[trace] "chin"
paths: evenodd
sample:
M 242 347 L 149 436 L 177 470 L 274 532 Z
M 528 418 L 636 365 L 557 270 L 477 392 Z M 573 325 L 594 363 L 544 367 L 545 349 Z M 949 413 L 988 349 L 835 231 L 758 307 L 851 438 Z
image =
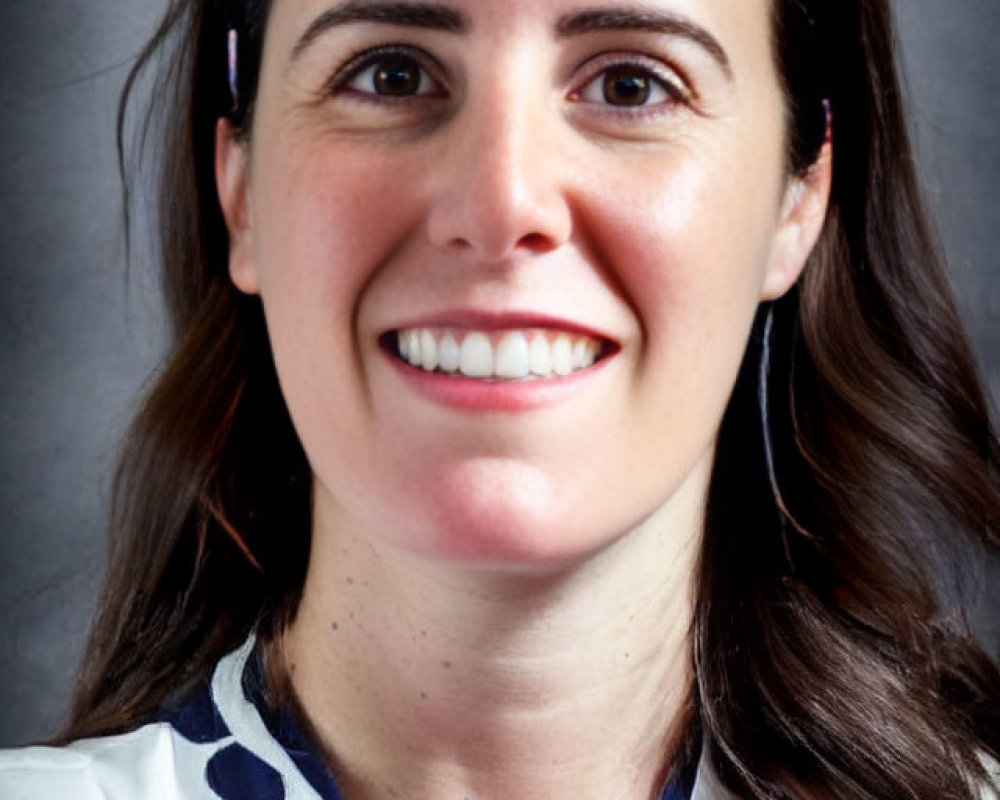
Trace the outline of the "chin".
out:
M 565 516 L 558 526 L 534 516 L 524 517 L 508 509 L 495 507 L 476 512 L 472 511 L 450 518 L 437 520 L 432 535 L 424 540 L 428 543 L 419 555 L 443 562 L 487 568 L 559 568 L 571 565 L 589 556 L 604 543 L 601 536 L 590 536 L 576 527 L 570 528 L 565 525 Z
M 409 514 L 396 530 L 401 532 L 409 528 L 410 534 L 401 538 L 396 544 L 423 557 L 445 562 L 482 567 L 541 569 L 567 567 L 586 559 L 624 535 L 636 521 L 614 523 L 607 506 L 595 510 L 592 493 L 573 492 L 531 469 L 500 469 L 494 464 L 466 471 L 448 481 L 436 481 L 436 491 L 422 496 L 418 502 L 419 514 Z M 581 495 L 592 499 L 585 508 L 581 502 Z

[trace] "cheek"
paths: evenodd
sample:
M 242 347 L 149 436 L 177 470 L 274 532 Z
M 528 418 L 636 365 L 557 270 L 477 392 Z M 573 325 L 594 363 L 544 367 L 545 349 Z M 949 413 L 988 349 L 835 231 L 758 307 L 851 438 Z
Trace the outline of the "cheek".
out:
M 268 190 L 253 194 L 253 255 L 279 370 L 327 370 L 331 361 L 342 365 L 357 361 L 359 344 L 357 327 L 358 305 L 366 288 L 399 247 L 413 227 L 418 201 L 400 198 L 401 170 L 386 160 L 355 153 L 343 146 L 332 152 L 320 140 L 309 148 L 274 137 L 266 152 L 259 154 L 254 164 L 253 183 Z
M 698 439 L 681 448 L 695 453 L 708 446 L 731 392 L 760 296 L 777 221 L 777 201 L 781 173 L 779 152 L 758 159 L 763 164 L 753 169 L 738 151 L 728 150 L 714 153 L 708 147 L 698 152 L 678 152 L 640 170 L 627 170 L 605 177 L 589 211 L 596 246 L 615 268 L 625 296 L 642 328 L 642 339 L 636 355 L 635 373 L 644 390 L 633 393 L 633 416 L 651 421 L 666 450 L 676 447 L 685 436 Z M 609 197 L 629 197 L 629 204 L 609 202 Z
M 365 457 L 361 434 L 370 426 L 370 416 L 361 387 L 367 384 L 363 344 L 358 329 L 358 307 L 369 285 L 412 229 L 416 202 L 399 202 L 400 169 L 368 154 L 354 158 L 348 148 L 341 147 L 335 155 L 320 146 L 303 147 L 272 137 L 266 150 L 255 153 L 253 184 L 268 189 L 252 195 L 253 255 L 274 358 L 285 399 L 311 461 L 329 457 L 327 445 L 317 451 L 322 443 L 336 442 L 339 457 L 349 460 Z
M 639 317 L 649 326 L 650 343 L 655 343 L 659 326 L 676 329 L 701 319 L 723 318 L 737 306 L 757 305 L 776 226 L 776 181 L 765 173 L 759 183 L 740 175 L 724 160 L 707 164 L 701 159 L 687 158 L 665 161 L 658 169 L 608 180 L 593 207 L 594 229 L 601 231 L 600 248 L 611 254 L 627 296 L 636 304 Z M 607 202 L 603 198 L 628 196 L 629 204 Z
M 300 308 L 316 307 L 350 312 L 359 289 L 390 256 L 412 222 L 412 205 L 399 201 L 400 172 L 369 153 L 354 158 L 349 148 L 342 148 L 334 155 L 319 147 L 283 150 L 280 140 L 271 149 L 275 154 L 255 166 L 255 183 L 268 188 L 254 201 L 255 260 L 260 271 L 262 294 L 275 296 L 297 294 L 310 301 Z
M 714 134 L 697 141 L 679 141 L 661 153 L 602 175 L 600 189 L 590 206 L 593 229 L 599 231 L 602 250 L 612 254 L 627 296 L 636 306 L 637 317 L 645 323 L 650 348 L 667 339 L 673 347 L 695 333 L 700 340 L 720 327 L 728 330 L 734 313 L 755 307 L 759 301 L 778 222 L 782 177 L 780 136 L 762 121 L 760 132 L 738 136 L 728 129 L 736 123 L 719 123 Z M 627 197 L 627 204 L 609 199 Z

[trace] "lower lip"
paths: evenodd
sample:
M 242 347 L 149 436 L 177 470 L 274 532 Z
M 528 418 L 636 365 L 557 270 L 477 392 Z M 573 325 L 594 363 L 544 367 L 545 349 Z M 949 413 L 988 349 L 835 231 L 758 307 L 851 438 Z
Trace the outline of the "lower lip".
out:
M 409 364 L 391 354 L 385 353 L 395 370 L 417 393 L 436 403 L 460 410 L 481 413 L 512 413 L 544 408 L 564 401 L 582 392 L 604 369 L 613 356 L 606 356 L 590 367 L 576 371 L 569 376 L 544 379 L 506 380 L 489 381 L 468 378 L 461 375 L 427 371 Z

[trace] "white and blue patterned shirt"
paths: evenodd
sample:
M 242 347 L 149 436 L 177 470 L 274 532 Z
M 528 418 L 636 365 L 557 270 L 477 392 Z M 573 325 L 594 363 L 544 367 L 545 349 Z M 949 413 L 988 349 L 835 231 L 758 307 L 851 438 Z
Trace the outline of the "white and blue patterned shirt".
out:
M 211 681 L 178 703 L 165 706 L 157 720 L 126 734 L 82 740 L 65 747 L 29 747 L 0 753 L 0 797 L 4 800 L 343 800 L 334 778 L 321 755 L 289 712 L 275 718 L 265 710 L 260 664 L 253 636 L 241 648 L 219 661 Z M 660 800 L 729 800 L 732 796 L 721 787 L 704 756 L 692 781 L 677 780 L 666 788 Z

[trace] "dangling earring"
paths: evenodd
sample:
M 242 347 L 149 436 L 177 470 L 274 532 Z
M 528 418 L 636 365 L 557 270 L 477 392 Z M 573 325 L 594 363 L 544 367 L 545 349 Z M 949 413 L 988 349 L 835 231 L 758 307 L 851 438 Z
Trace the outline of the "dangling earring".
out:
M 234 114 L 239 110 L 238 71 L 239 47 L 239 40 L 238 33 L 235 27 L 230 27 L 228 31 L 227 40 L 227 68 L 228 86 L 232 103 L 231 113 Z
M 791 524 L 797 532 L 808 538 L 812 538 L 806 529 L 798 523 L 785 504 L 777 478 L 770 416 L 769 379 L 771 356 L 773 341 L 774 310 L 773 303 L 769 303 L 767 310 L 762 337 L 759 371 L 758 400 L 765 456 L 772 495 L 781 520 L 783 542 L 788 563 L 792 564 L 786 525 Z

